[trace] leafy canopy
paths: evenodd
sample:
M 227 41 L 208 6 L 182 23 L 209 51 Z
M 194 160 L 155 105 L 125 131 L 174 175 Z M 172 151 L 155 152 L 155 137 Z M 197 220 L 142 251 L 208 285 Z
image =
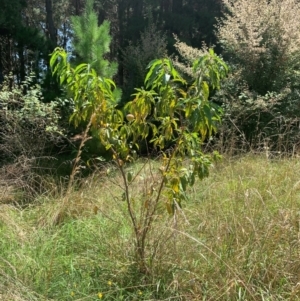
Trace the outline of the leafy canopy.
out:
M 132 162 L 135 158 L 135 152 L 139 147 L 141 140 L 147 139 L 151 132 L 151 142 L 162 151 L 163 156 L 168 163 L 163 168 L 163 177 L 171 186 L 171 204 L 175 199 L 178 203 L 184 194 L 187 184 L 193 184 L 197 175 L 201 178 L 208 175 L 209 157 L 203 154 L 201 150 L 202 141 L 216 130 L 221 118 L 221 109 L 209 101 L 210 89 L 219 89 L 220 81 L 226 74 L 228 70 L 226 64 L 212 50 L 194 62 L 193 69 L 197 75 L 193 84 L 189 86 L 176 70 L 169 59 L 160 59 L 152 61 L 148 67 L 149 71 L 145 79 L 145 88 L 136 89 L 133 100 L 128 103 L 125 108 L 129 122 L 125 120 L 124 113 L 116 107 L 113 95 L 115 85 L 112 80 L 98 76 L 95 70 L 88 64 L 80 64 L 76 68 L 72 68 L 69 62 L 65 51 L 58 48 L 53 52 L 50 63 L 53 72 L 59 76 L 61 85 L 66 85 L 75 102 L 75 109 L 70 119 L 77 127 L 81 122 L 90 120 L 91 125 L 99 134 L 99 138 L 108 151 L 113 152 L 113 157 L 118 163 Z M 189 170 L 185 168 L 183 162 L 187 155 L 190 157 L 191 163 Z M 172 151 L 164 149 L 170 142 L 173 146 Z

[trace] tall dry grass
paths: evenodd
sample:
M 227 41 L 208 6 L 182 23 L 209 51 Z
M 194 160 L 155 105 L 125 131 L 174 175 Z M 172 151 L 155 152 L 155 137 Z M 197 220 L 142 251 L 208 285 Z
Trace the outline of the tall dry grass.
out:
M 70 201 L 64 211 L 64 216 L 59 223 L 53 223 L 53 215 L 61 210 L 61 198 L 52 199 L 41 196 L 34 204 L 22 210 L 9 205 L 0 205 L 0 295 L 3 300 L 100 300 L 156 300 L 300 300 L 300 294 L 300 164 L 298 158 L 269 160 L 266 156 L 248 156 L 232 159 L 225 159 L 211 170 L 211 176 L 195 186 L 189 193 L 189 201 L 172 216 L 168 216 L 162 204 L 151 230 L 147 243 L 147 256 L 150 269 L 149 275 L 142 275 L 136 269 L 133 244 L 133 233 L 124 202 L 121 201 L 120 176 L 113 170 L 108 178 L 103 173 L 85 180 L 70 193 Z M 141 178 L 136 187 L 137 196 L 142 190 L 148 178 Z

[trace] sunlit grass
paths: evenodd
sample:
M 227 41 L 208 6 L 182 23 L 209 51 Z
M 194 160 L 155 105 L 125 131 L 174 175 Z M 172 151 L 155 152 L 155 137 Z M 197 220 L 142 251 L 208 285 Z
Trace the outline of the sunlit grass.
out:
M 64 197 L 50 198 L 42 196 L 25 209 L 21 210 L 12 205 L 0 205 L 0 300 L 212 300 L 300 300 L 300 163 L 297 158 L 270 160 L 256 155 L 233 159 L 225 159 L 212 168 L 210 177 L 199 183 L 189 191 L 189 200 L 173 218 L 161 210 L 151 230 L 147 246 L 150 271 L 149 275 L 142 275 L 136 270 L 132 232 L 125 205 L 121 200 L 120 176 L 114 171 L 107 177 L 105 171 L 88 179 L 70 194 L 62 209 Z M 147 173 L 141 175 L 136 190 L 143 188 L 147 181 Z M 131 167 L 137 171 L 142 163 Z M 58 213 L 63 214 L 60 220 L 56 220 Z

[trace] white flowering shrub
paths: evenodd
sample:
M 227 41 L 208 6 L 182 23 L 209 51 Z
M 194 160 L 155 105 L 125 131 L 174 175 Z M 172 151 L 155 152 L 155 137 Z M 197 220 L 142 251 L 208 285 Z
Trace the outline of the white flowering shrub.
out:
M 296 0 L 223 0 L 225 8 L 224 16 L 219 20 L 217 28 L 217 36 L 227 58 L 233 64 L 237 65 L 242 71 L 241 75 L 248 85 L 250 89 L 261 95 L 271 91 L 279 91 L 288 87 L 299 87 L 299 75 L 297 71 L 299 67 L 300 37 L 300 3 Z
M 299 141 L 297 126 L 299 122 L 300 109 L 299 105 L 300 79 L 299 65 L 300 59 L 300 2 L 296 0 L 223 0 L 224 8 L 223 17 L 219 19 L 216 31 L 219 42 L 223 49 L 224 58 L 229 62 L 232 70 L 231 75 L 224 84 L 223 88 L 216 98 L 224 104 L 228 128 L 225 136 L 229 137 L 228 133 L 234 133 L 241 139 L 245 145 L 255 148 L 265 145 L 267 140 L 273 148 L 288 151 L 293 148 L 295 141 Z
M 192 47 L 181 41 L 179 39 L 175 34 L 174 36 L 175 42 L 174 46 L 177 51 L 179 55 L 174 58 L 176 59 L 173 59 L 173 64 L 177 67 L 180 72 L 191 78 L 195 78 L 198 76 L 197 75 L 193 69 L 193 63 L 198 59 L 203 56 L 208 54 L 209 50 L 207 46 L 203 44 L 201 49 L 196 48 Z

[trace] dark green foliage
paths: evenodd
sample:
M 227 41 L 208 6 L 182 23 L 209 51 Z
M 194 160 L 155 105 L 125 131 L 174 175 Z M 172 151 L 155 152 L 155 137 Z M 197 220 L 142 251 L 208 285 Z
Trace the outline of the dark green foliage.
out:
M 124 99 L 123 97 L 125 103 L 129 101 L 130 97 L 134 90 L 134 88 L 143 86 L 143 82 L 146 74 L 146 68 L 149 62 L 157 58 L 166 56 L 167 52 L 167 41 L 166 36 L 163 32 L 158 29 L 158 25 L 153 23 L 150 18 L 148 27 L 140 34 L 140 39 L 135 43 L 130 43 L 122 52 L 122 62 L 124 70 L 123 71 Z
M 200 48 L 202 43 L 205 42 L 209 45 L 212 45 L 216 43 L 216 38 L 213 32 L 216 22 L 215 18 L 220 16 L 221 6 L 219 1 L 203 0 L 198 1 L 188 0 L 190 1 L 175 0 L 170 8 L 161 14 L 161 18 L 164 22 L 164 26 L 163 29 L 167 31 L 170 38 L 175 33 L 180 39 L 195 47 Z M 169 49 L 173 50 L 172 45 L 169 45 Z
M 13 33 L 17 28 L 21 26 L 21 20 L 20 15 L 22 10 L 25 6 L 26 5 L 26 1 L 22 0 L 2 0 L 1 2 L 0 19 L 0 29 L 2 34 L 4 30 L 5 30 L 11 33 Z
M 8 1 L 4 0 L 1 4 L 0 17 L 0 69 L 3 73 L 3 75 L 8 76 L 12 71 L 16 76 L 18 83 L 21 83 L 31 71 L 36 71 L 37 63 L 36 59 L 39 55 L 39 51 L 43 50 L 45 41 L 40 33 L 37 29 L 27 25 L 24 21 L 22 14 L 27 2 L 18 0 Z M 33 62 L 33 64 L 29 66 L 28 62 Z

